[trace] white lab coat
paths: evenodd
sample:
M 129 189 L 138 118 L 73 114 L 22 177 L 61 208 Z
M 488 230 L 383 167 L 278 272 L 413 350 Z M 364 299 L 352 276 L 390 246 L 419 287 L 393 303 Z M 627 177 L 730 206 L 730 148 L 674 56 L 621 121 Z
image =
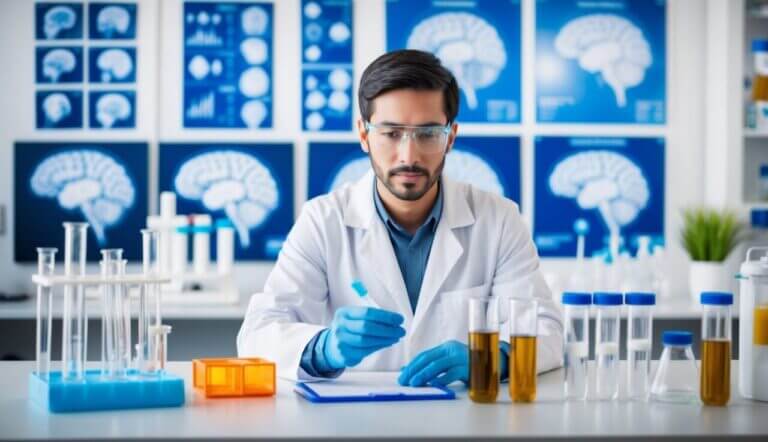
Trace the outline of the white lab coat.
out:
M 387 230 L 376 211 L 373 199 L 373 171 L 357 182 L 307 202 L 289 234 L 262 292 L 253 295 L 237 339 L 239 357 L 259 356 L 276 362 L 279 376 L 290 379 L 312 380 L 300 366 L 302 352 L 311 339 L 330 324 L 336 309 L 343 306 L 366 304 L 400 313 L 404 318 L 405 335 L 397 344 L 368 356 L 354 369 L 383 371 L 398 370 L 422 351 L 453 339 L 466 343 L 468 339 L 468 297 L 485 295 L 504 298 L 511 296 L 530 296 L 528 286 L 539 301 L 537 367 L 540 372 L 562 365 L 562 316 L 539 270 L 539 257 L 515 202 L 442 177 L 443 210 L 435 235 L 415 313 L 411 309 L 406 289 Z M 501 339 L 507 340 L 509 306 L 500 302 Z M 355 278 L 361 280 L 369 291 L 368 301 L 359 298 L 350 285 Z

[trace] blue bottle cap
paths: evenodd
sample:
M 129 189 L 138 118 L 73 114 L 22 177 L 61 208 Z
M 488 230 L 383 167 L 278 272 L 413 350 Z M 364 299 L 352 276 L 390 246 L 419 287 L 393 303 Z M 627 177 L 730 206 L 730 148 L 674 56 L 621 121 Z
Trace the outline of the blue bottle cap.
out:
M 755 52 L 764 52 L 768 51 L 768 39 L 754 39 L 752 42 L 752 51 Z
M 693 337 L 691 332 L 683 331 L 664 331 L 662 335 L 662 341 L 664 345 L 691 345 Z
M 756 227 L 763 228 L 768 227 L 768 209 L 756 209 L 751 210 L 750 214 L 750 218 L 752 227 Z
M 760 168 L 759 169 L 759 173 L 760 177 L 764 177 L 768 176 L 768 164 L 761 164 Z
M 573 292 L 564 292 L 562 296 L 562 303 L 565 305 L 590 305 L 592 302 L 592 298 L 589 293 Z
M 701 304 L 706 305 L 733 305 L 733 295 L 728 292 L 701 292 Z
M 595 292 L 593 299 L 594 304 L 600 306 L 617 306 L 622 305 L 623 301 L 623 297 L 621 293 L 611 292 Z
M 222 228 L 232 228 L 235 226 L 234 225 L 230 220 L 226 218 L 221 218 L 223 219 L 218 219 L 215 223 L 215 225 L 217 229 Z
M 655 305 L 655 294 L 648 292 L 627 292 L 625 295 L 625 304 L 630 305 L 638 305 L 642 306 Z

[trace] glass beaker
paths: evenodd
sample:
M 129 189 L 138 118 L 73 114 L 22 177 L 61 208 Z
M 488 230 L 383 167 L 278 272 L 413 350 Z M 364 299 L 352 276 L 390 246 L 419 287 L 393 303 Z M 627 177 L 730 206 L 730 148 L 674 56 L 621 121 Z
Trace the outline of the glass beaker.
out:
M 692 351 L 692 333 L 685 331 L 665 331 L 662 336 L 664 347 L 651 387 L 650 396 L 651 400 L 662 402 L 683 403 L 693 403 L 698 401 L 698 382 L 699 376 L 695 358 Z
M 469 396 L 472 401 L 482 403 L 495 402 L 498 394 L 500 379 L 498 304 L 498 298 L 485 297 L 474 297 L 469 299 Z
M 733 302 L 733 294 L 723 292 L 702 292 L 701 297 L 701 303 L 703 307 L 702 322 L 701 373 L 700 389 L 701 401 L 706 405 L 722 406 L 727 404 L 730 398 L 730 392 L 731 378 L 730 374 L 731 362 L 731 306 Z
M 536 397 L 536 367 L 537 363 L 536 356 L 538 313 L 538 302 L 532 298 L 510 298 L 509 302 L 510 314 L 509 318 L 510 326 L 510 344 L 508 370 L 509 374 L 509 390 L 510 398 L 515 402 L 533 402 Z

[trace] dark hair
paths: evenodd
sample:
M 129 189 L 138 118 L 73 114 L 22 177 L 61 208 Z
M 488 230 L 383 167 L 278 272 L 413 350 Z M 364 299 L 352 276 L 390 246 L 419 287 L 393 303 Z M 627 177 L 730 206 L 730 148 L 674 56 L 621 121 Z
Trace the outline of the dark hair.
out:
M 389 52 L 379 57 L 368 66 L 363 73 L 358 90 L 358 101 L 361 115 L 364 121 L 369 121 L 373 113 L 373 99 L 389 91 L 400 89 L 431 90 L 439 90 L 443 92 L 443 98 L 444 112 L 447 117 L 448 123 L 454 122 L 458 113 L 459 103 L 459 90 L 457 82 L 452 73 L 441 64 L 439 59 L 431 53 L 418 50 L 405 49 Z

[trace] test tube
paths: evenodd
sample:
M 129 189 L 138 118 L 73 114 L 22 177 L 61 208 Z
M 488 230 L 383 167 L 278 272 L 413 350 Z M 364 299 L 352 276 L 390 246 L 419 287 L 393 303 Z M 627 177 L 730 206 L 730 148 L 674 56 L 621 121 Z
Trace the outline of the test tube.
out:
M 49 286 L 37 285 L 37 307 L 36 330 L 37 335 L 36 344 L 36 371 L 37 375 L 43 378 L 47 377 L 50 370 L 50 361 L 52 317 L 52 299 L 53 287 Z M 57 252 L 57 248 L 37 248 L 38 256 L 38 275 L 43 276 L 50 276 L 55 274 L 55 255 Z
M 115 286 L 115 335 L 115 339 L 117 358 L 117 368 L 116 372 L 117 376 L 126 376 L 130 367 L 132 348 L 131 350 L 130 303 L 128 287 L 125 283 L 117 283 Z M 115 262 L 116 272 L 117 277 L 125 277 L 127 261 L 122 259 Z
M 627 345 L 628 359 L 627 395 L 629 399 L 638 400 L 647 400 L 651 381 L 650 376 L 650 364 L 652 348 L 652 313 L 655 302 L 655 295 L 651 293 L 630 292 L 625 294 L 625 303 L 628 307 Z
M 66 284 L 64 288 L 64 303 L 62 315 L 62 379 L 67 380 L 79 380 L 83 379 L 86 354 L 87 325 L 85 307 L 84 288 L 83 284 Z M 89 224 L 80 222 L 63 222 L 65 233 L 64 276 L 85 276 L 87 228 Z
M 599 292 L 594 294 L 593 301 L 597 308 L 596 342 L 595 347 L 597 362 L 595 393 L 598 400 L 612 400 L 618 398 L 619 372 L 620 315 L 620 307 L 623 302 L 621 293 Z
M 102 285 L 102 298 L 103 302 L 102 317 L 102 374 L 108 377 L 113 377 L 120 374 L 119 357 L 119 321 L 117 305 L 118 301 L 118 286 L 113 280 L 119 276 L 119 264 L 122 260 L 123 249 L 104 249 L 100 251 L 102 255 L 101 267 L 102 277 L 106 280 Z
M 155 283 L 145 283 L 141 287 L 139 302 L 137 351 L 137 369 L 142 373 L 149 373 L 153 371 L 152 361 L 153 357 L 152 345 L 154 340 L 150 335 L 152 313 L 154 305 L 156 325 L 160 323 L 159 302 L 159 285 Z M 152 229 L 142 229 L 141 233 L 142 237 L 142 265 L 144 278 L 157 277 L 160 273 L 159 257 L 160 245 L 160 232 Z
M 210 245 L 211 217 L 208 215 L 195 215 L 193 218 L 193 268 L 195 273 L 199 275 L 207 274 L 208 270 L 210 255 Z
M 158 325 L 150 327 L 150 334 L 154 343 L 152 346 L 153 350 L 153 366 L 156 374 L 163 374 L 167 363 L 167 338 L 171 331 L 171 325 Z
M 562 298 L 564 309 L 565 326 L 564 341 L 564 395 L 566 399 L 586 400 L 588 392 L 589 330 L 589 309 L 592 302 L 592 296 L 588 293 L 564 292 Z
M 533 402 L 536 397 L 536 370 L 537 362 L 536 357 L 538 310 L 538 302 L 532 298 L 510 298 L 509 304 L 510 310 L 509 322 L 510 326 L 510 343 L 508 369 L 509 373 L 509 390 L 510 398 L 515 402 Z
M 702 292 L 701 297 L 701 303 L 703 307 L 702 324 L 700 395 L 702 403 L 706 405 L 723 406 L 729 403 L 731 379 L 730 373 L 731 363 L 731 306 L 733 302 L 733 294 L 725 292 Z
M 232 273 L 234 252 L 234 228 L 229 220 L 219 220 L 216 224 L 216 248 L 217 268 L 219 275 L 224 275 Z
M 488 403 L 497 401 L 500 379 L 499 342 L 498 307 L 498 298 L 484 296 L 469 298 L 469 305 L 469 396 L 472 401 L 482 403 Z

